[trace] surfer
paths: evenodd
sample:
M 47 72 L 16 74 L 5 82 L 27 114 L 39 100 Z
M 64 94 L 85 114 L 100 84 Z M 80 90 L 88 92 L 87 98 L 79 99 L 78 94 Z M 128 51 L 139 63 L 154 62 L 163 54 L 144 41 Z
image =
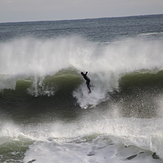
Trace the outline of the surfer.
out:
M 87 75 L 88 72 L 85 73 L 85 75 L 82 71 L 81 74 L 86 81 L 86 84 L 89 91 L 89 93 L 91 93 L 90 84 L 90 80 L 88 76 Z

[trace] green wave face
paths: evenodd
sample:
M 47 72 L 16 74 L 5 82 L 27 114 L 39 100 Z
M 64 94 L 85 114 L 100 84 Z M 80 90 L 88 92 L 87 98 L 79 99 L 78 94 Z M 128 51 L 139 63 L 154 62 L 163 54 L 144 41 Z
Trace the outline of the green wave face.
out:
M 27 80 L 22 80 L 18 79 L 16 82 L 16 86 L 14 90 L 12 89 L 5 89 L 1 91 L 0 96 L 1 101 L 0 106 L 0 110 L 2 118 L 6 118 L 6 114 L 9 119 L 11 118 L 20 121 L 40 121 L 42 116 L 47 119 L 51 114 L 55 115 L 51 117 L 53 120 L 59 118 L 72 119 L 76 117 L 77 113 L 75 106 L 75 100 L 72 96 L 72 92 L 82 83 L 82 78 L 76 71 L 63 70 L 52 76 L 48 76 L 44 78 L 38 78 L 36 81 L 31 78 Z
M 127 74 L 122 77 L 119 82 L 119 86 L 123 91 L 130 90 L 130 91 L 137 88 L 138 89 L 154 89 L 152 88 L 162 89 L 163 87 L 163 71 L 160 71 L 156 73 L 144 72 L 138 72 Z
M 59 119 L 66 120 L 72 120 L 77 118 L 81 116 L 81 114 L 90 112 L 92 110 L 99 110 L 101 112 L 112 109 L 112 105 L 119 105 L 121 106 L 119 110 L 122 116 L 125 116 L 129 117 L 133 116 L 140 117 L 149 117 L 158 116 L 158 104 L 156 101 L 157 97 L 162 94 L 163 86 L 163 70 L 156 73 L 142 72 L 137 72 L 124 75 L 119 79 L 119 86 L 117 90 L 111 91 L 107 93 L 103 100 L 99 101 L 98 105 L 94 106 L 88 106 L 89 109 L 84 113 L 84 111 L 79 104 L 76 97 L 73 96 L 74 91 L 79 91 L 77 92 L 82 93 L 82 89 L 86 90 L 86 96 L 83 95 L 82 100 L 90 101 L 97 96 L 96 94 L 101 92 L 96 91 L 96 89 L 100 89 L 96 85 L 92 88 L 93 90 L 91 94 L 87 94 L 87 88 L 80 74 L 75 70 L 64 69 L 52 76 L 47 76 L 44 78 L 37 78 L 36 81 L 31 78 L 24 80 L 17 79 L 15 90 L 9 89 L 4 89 L 0 94 L 1 103 L 0 104 L 1 119 L 7 119 L 5 118 L 13 119 L 17 121 L 24 121 L 25 123 L 31 121 L 37 121 L 41 122 L 42 118 L 48 121 Z M 96 74 L 95 77 L 91 79 L 96 80 Z M 102 81 L 98 81 L 98 85 L 100 83 Z

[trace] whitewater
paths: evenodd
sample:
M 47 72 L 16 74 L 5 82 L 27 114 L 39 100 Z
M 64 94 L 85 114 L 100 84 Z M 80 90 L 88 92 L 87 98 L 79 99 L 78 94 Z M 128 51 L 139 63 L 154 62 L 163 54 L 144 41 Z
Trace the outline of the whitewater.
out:
M 163 118 L 163 70 L 163 30 L 163 15 L 152 15 L 150 16 L 145 16 L 118 18 L 108 18 L 98 19 L 43 22 L 1 23 L 0 26 L 0 163 L 33 163 L 54 163 L 68 163 L 72 162 L 77 163 L 123 163 L 127 162 L 134 163 L 163 163 Z M 85 82 L 80 73 L 88 71 L 88 75 L 91 80 L 91 85 L 92 93 L 89 93 Z

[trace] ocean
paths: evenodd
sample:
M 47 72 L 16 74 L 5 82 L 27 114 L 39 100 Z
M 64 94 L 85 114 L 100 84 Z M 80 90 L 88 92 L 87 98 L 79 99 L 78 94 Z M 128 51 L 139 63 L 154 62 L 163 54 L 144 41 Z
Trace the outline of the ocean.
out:
M 0 23 L 0 163 L 163 163 L 163 15 L 148 15 L 142 16 L 74 20 L 52 21 Z M 81 75 L 81 72 L 87 72 L 90 79 L 91 93 L 89 93 L 85 81 Z

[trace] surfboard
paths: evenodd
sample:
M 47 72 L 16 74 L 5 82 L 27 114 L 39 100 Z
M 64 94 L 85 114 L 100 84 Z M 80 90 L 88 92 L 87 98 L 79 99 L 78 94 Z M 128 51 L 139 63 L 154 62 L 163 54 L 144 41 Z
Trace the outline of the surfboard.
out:
M 83 109 L 89 109 L 94 108 L 98 105 L 86 105 L 88 106 L 84 106 Z
M 97 107 L 99 105 L 100 105 L 105 102 L 109 100 L 109 97 L 105 97 L 107 98 L 104 98 L 98 101 L 98 103 L 94 104 L 89 104 L 81 108 L 84 109 L 89 109 Z

